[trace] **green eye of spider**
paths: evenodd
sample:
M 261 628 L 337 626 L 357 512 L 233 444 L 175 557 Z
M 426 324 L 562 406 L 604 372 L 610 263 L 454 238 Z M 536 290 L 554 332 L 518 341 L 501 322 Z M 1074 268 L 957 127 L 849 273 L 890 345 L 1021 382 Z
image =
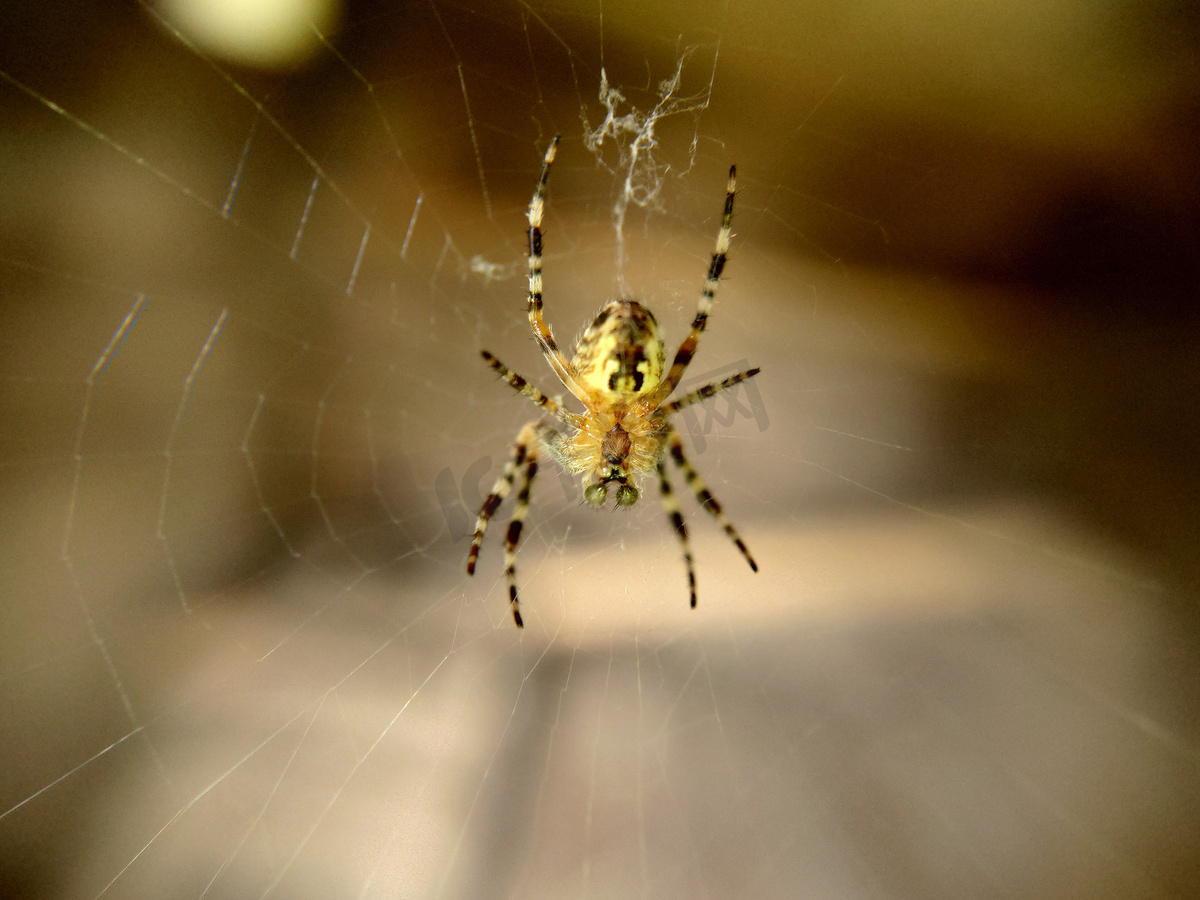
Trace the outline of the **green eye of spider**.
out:
M 616 502 L 618 507 L 628 507 L 634 505 L 637 501 L 639 497 L 639 492 L 631 486 L 623 484 L 618 487 Z
M 584 497 L 587 503 L 594 507 L 600 508 L 605 504 L 607 497 L 607 485 L 604 483 L 594 483 L 586 487 L 584 491 Z

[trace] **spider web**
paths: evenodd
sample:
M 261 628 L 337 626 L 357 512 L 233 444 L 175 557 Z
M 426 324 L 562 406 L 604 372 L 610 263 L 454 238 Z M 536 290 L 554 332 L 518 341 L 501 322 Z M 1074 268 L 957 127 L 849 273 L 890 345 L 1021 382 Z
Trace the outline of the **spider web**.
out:
M 903 6 L 697 6 L 357 4 L 306 20 L 307 50 L 275 73 L 244 67 L 155 7 L 72 7 L 62 19 L 13 13 L 0 62 L 4 120 L 4 447 L 3 778 L 0 782 L 0 894 L 47 897 L 742 897 L 1185 896 L 1194 890 L 1200 772 L 1188 525 L 1173 487 L 1193 449 L 1186 332 L 1168 300 L 1127 313 L 1080 299 L 1111 296 L 1071 276 L 1055 282 L 1022 217 L 1079 173 L 1061 161 L 1088 151 L 1136 180 L 1146 216 L 1181 197 L 1190 163 L 1130 111 L 1188 95 L 1155 52 L 1116 59 L 1097 49 L 1118 25 L 1095 13 L 1081 37 L 1061 37 L 1080 10 L 1065 1 L 1016 18 L 949 7 L 915 20 Z M 524 319 L 525 211 L 548 138 L 563 135 L 546 211 L 546 311 L 562 343 L 612 296 L 637 295 L 678 342 L 691 318 L 718 226 L 728 165 L 737 162 L 740 188 L 729 269 L 685 389 L 760 365 L 758 379 L 677 417 L 693 461 L 761 563 L 756 576 L 679 483 L 697 563 L 699 609 L 689 611 L 681 551 L 654 495 L 623 513 L 582 509 L 578 482 L 543 466 L 517 562 L 526 630 L 512 628 L 501 567 L 504 506 L 472 580 L 463 569 L 475 513 L 532 407 L 497 381 L 478 357 L 484 347 L 551 394 L 557 392 Z M 1167 285 L 1145 274 L 1192 250 L 1169 240 L 1162 255 L 1102 269 L 1105 289 Z

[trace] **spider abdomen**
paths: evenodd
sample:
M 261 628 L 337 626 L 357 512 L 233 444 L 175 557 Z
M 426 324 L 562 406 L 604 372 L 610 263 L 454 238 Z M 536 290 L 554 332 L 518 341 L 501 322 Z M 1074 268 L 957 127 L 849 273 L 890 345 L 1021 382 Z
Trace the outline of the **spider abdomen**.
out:
M 621 299 L 606 304 L 579 338 L 571 365 L 577 379 L 584 387 L 610 402 L 629 401 L 649 392 L 661 382 L 665 366 L 665 349 L 654 315 L 637 300 Z

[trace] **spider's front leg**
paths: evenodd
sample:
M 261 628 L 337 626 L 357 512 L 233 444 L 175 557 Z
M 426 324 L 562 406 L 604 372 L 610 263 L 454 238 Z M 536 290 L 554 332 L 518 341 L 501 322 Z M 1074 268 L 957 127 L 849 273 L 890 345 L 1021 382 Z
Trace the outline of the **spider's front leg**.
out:
M 681 439 L 676 431 L 672 430 L 669 436 L 669 452 L 674 462 L 684 475 L 686 481 L 702 508 L 713 516 L 739 550 L 753 571 L 758 572 L 758 566 L 742 539 L 724 512 L 720 504 L 708 489 L 705 483 L 685 456 Z
M 690 598 L 690 607 L 694 609 L 697 605 L 696 582 L 693 558 L 691 553 L 687 529 L 666 472 L 666 461 L 664 457 L 657 463 L 657 473 L 659 477 L 663 506 L 674 528 L 682 546 L 684 560 L 687 570 Z
M 481 545 L 490 520 L 511 490 L 518 470 L 523 468 L 523 479 L 505 537 L 504 546 L 505 575 L 507 580 L 510 604 L 516 626 L 523 628 L 523 621 L 520 614 L 515 575 L 516 548 L 528 510 L 532 484 L 537 472 L 538 434 L 542 426 L 532 421 L 520 430 L 511 454 L 479 512 L 466 567 L 468 575 L 474 574 Z

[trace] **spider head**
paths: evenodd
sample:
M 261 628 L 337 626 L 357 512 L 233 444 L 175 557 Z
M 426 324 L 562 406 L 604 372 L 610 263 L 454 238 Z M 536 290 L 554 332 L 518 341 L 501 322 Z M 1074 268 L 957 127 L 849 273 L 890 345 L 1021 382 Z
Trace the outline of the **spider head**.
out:
M 639 496 L 638 489 L 631 484 L 628 463 L 632 443 L 629 433 L 617 423 L 604 436 L 601 442 L 599 462 L 592 472 L 594 481 L 584 487 L 584 498 L 592 507 L 599 508 L 604 506 L 608 498 L 608 487 L 611 482 L 616 485 L 615 501 L 618 508 L 626 508 L 635 504 Z

